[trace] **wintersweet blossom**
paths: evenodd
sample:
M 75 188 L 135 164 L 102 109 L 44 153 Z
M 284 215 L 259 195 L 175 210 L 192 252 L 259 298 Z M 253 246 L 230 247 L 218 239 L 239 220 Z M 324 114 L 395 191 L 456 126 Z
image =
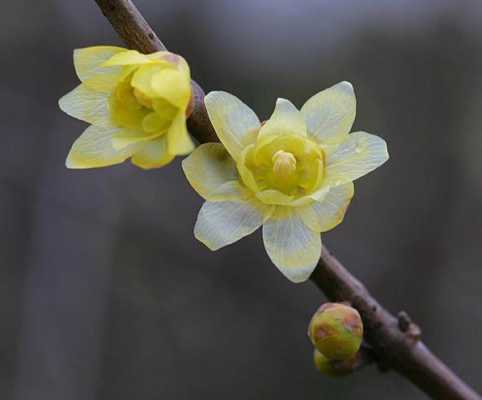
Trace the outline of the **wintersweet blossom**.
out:
M 120 163 L 131 157 L 132 163 L 142 168 L 153 168 L 160 167 L 170 162 L 175 156 L 190 153 L 194 147 L 186 127 L 186 114 L 191 96 L 190 73 L 188 64 L 181 56 L 165 51 L 148 54 L 142 54 L 136 51 L 113 46 L 98 46 L 74 50 L 74 65 L 77 74 L 82 83 L 69 93 L 60 99 L 59 106 L 67 114 L 91 124 L 74 143 L 67 157 L 66 166 L 70 168 L 87 168 L 102 167 Z
M 264 245 L 271 260 L 286 277 L 295 283 L 305 281 L 315 268 L 321 253 L 320 233 L 330 230 L 341 222 L 354 192 L 353 181 L 378 167 L 389 158 L 384 139 L 364 132 L 349 133 L 355 118 L 356 101 L 352 85 L 347 82 L 342 82 L 311 97 L 299 111 L 289 100 L 278 99 L 273 113 L 269 120 L 262 124 L 250 108 L 233 95 L 218 91 L 210 93 L 204 98 L 209 117 L 221 142 L 201 145 L 182 164 L 186 176 L 193 188 L 206 200 L 199 213 L 194 231 L 195 237 L 213 251 L 234 242 L 262 227 Z

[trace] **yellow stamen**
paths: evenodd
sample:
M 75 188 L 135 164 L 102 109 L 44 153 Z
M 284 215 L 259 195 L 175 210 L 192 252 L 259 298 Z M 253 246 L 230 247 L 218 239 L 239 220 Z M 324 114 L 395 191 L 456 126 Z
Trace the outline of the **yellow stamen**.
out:
M 296 171 L 296 159 L 292 153 L 283 151 L 284 150 L 279 150 L 274 154 L 272 158 L 273 164 L 273 173 L 277 176 L 283 178 L 289 177 L 290 175 Z

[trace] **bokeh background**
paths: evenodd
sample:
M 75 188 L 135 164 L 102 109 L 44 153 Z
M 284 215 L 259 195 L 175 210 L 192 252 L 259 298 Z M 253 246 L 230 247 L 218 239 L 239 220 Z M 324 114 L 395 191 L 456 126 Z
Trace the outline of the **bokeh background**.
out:
M 128 164 L 100 170 L 70 171 L 63 166 L 69 147 L 86 125 L 60 113 L 56 100 L 77 84 L 72 64 L 72 49 L 92 45 L 121 43 L 92 0 L 79 1 L 47 0 L 40 2 L 17 0 L 1 4 L 0 120 L 2 128 L 0 168 L 0 398 L 17 400 L 238 399 L 425 399 L 422 393 L 394 373 L 380 374 L 374 367 L 337 381 L 320 375 L 313 369 L 306 329 L 311 314 L 324 299 L 311 283 L 293 285 L 280 275 L 265 254 L 259 232 L 219 252 L 212 253 L 193 238 L 192 227 L 202 200 L 189 188 L 177 161 L 167 168 L 145 172 Z M 385 166 L 356 183 L 356 193 L 344 223 L 324 236 L 324 241 L 393 313 L 405 309 L 423 327 L 424 341 L 476 390 L 482 390 L 481 370 L 482 228 L 482 3 L 478 0 L 253 0 L 237 1 L 137 0 L 137 4 L 168 47 L 188 58 L 194 78 L 207 90 L 222 89 L 235 93 L 267 119 L 277 97 L 287 97 L 299 106 L 314 93 L 344 79 L 353 82 L 359 102 L 355 128 L 379 134 L 388 141 L 391 159 Z

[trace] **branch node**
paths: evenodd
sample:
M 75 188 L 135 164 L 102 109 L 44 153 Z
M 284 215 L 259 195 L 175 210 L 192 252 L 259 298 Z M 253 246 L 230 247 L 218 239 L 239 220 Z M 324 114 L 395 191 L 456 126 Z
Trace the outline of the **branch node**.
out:
M 398 326 L 401 332 L 403 332 L 406 336 L 415 341 L 418 341 L 421 337 L 421 330 L 419 326 L 413 322 L 409 315 L 404 311 L 400 311 L 397 316 L 398 318 Z

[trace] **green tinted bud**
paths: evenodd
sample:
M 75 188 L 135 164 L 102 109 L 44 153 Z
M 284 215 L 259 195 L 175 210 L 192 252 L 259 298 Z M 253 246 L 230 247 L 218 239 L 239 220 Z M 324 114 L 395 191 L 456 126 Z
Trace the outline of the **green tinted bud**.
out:
M 348 360 L 353 358 L 359 350 L 363 336 L 363 326 L 361 318 L 357 310 L 349 306 L 338 303 L 326 303 L 319 308 L 312 318 L 308 330 L 308 334 L 313 344 L 319 352 L 329 360 Z
M 357 355 L 354 358 L 342 361 L 330 360 L 327 358 L 316 349 L 314 349 L 313 358 L 315 366 L 319 371 L 321 373 L 329 376 L 336 377 L 341 377 L 347 375 L 351 373 L 356 369 L 358 362 Z

